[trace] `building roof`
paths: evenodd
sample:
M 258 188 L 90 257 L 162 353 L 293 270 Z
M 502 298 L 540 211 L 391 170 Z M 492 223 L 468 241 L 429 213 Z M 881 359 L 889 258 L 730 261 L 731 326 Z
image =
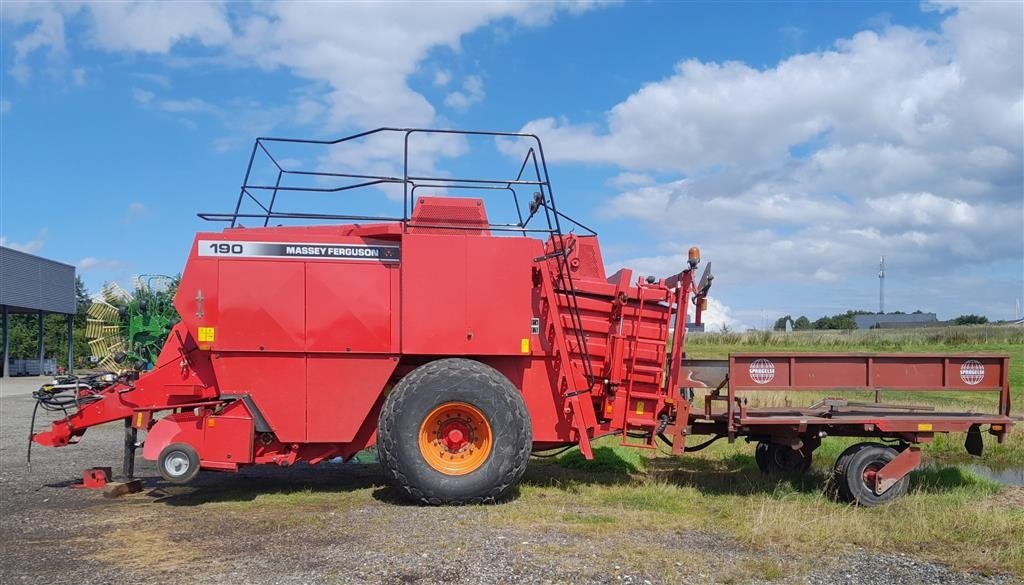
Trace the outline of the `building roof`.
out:
M 0 304 L 8 307 L 13 312 L 41 311 L 56 313 L 72 314 L 76 312 L 75 267 L 70 265 L 0 246 Z
M 880 324 L 884 325 L 891 324 L 905 325 L 916 324 L 924 324 L 937 322 L 937 317 L 935 313 L 915 313 L 913 314 L 880 314 L 858 315 L 852 316 L 858 329 L 870 329 Z

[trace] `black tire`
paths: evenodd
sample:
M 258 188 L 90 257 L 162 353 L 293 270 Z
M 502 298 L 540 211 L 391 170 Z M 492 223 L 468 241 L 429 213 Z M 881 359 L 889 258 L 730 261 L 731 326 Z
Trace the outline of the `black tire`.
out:
M 200 470 L 200 459 L 195 449 L 186 443 L 174 443 L 165 447 L 161 452 L 157 460 L 158 473 L 166 481 L 176 484 L 186 484 L 193 480 Z
M 402 493 L 415 502 L 431 505 L 485 503 L 492 503 L 504 497 L 523 475 L 532 449 L 532 427 L 528 411 L 520 393 L 508 379 L 490 366 L 468 359 L 452 358 L 431 362 L 414 370 L 400 381 L 386 399 L 379 417 L 377 447 L 380 462 L 390 480 Z M 419 434 L 424 421 L 435 408 L 451 401 L 470 404 L 481 412 L 490 426 L 492 440 L 490 452 L 478 468 L 462 475 L 450 475 L 437 470 L 428 463 L 420 449 Z
M 877 495 L 865 476 L 868 471 L 880 469 L 898 456 L 898 451 L 878 443 L 857 444 L 847 450 L 837 463 L 835 477 L 838 497 L 844 501 L 866 507 L 876 506 L 893 501 L 906 494 L 909 487 L 909 475 L 903 477 L 883 493 Z
M 825 494 L 830 497 L 837 500 L 843 501 L 843 497 L 839 494 L 839 486 L 846 472 L 846 468 L 850 460 L 857 452 L 866 447 L 879 445 L 878 443 L 870 442 L 860 442 L 850 446 L 839 455 L 834 465 L 832 472 L 826 481 L 825 490 Z
M 755 452 L 755 461 L 762 472 L 769 475 L 782 474 L 803 474 L 809 470 L 812 462 L 812 452 L 805 447 L 800 450 L 795 450 L 788 446 L 773 443 L 759 442 Z

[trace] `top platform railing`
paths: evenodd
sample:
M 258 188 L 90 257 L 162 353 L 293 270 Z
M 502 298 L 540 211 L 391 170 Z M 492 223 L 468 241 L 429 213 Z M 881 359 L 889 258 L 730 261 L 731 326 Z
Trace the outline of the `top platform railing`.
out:
M 557 259 L 556 294 L 560 295 L 569 309 L 577 344 L 581 349 L 584 374 L 590 386 L 594 383 L 594 372 L 582 326 L 582 319 L 569 262 L 563 220 L 595 236 L 595 231 L 560 212 L 556 206 L 542 144 L 535 134 L 488 131 L 383 127 L 330 141 L 281 138 L 258 138 L 253 147 L 243 183 L 233 213 L 198 213 L 204 220 L 230 223 L 230 227 L 241 227 L 241 220 L 252 220 L 266 228 L 275 220 L 305 220 L 363 222 L 401 222 L 404 231 L 416 226 L 411 217 L 417 189 L 508 191 L 516 207 L 516 221 L 511 223 L 487 223 L 490 232 L 537 233 L 549 235 L 556 251 L 549 256 Z M 514 178 L 470 178 L 410 174 L 410 138 L 415 135 L 430 135 L 443 137 L 487 137 L 525 141 L 529 146 Z M 361 139 L 389 135 L 402 138 L 402 176 L 341 172 L 326 170 L 302 171 L 290 168 L 271 152 L 276 145 L 308 145 L 329 147 L 352 143 Z M 284 212 L 275 210 L 280 195 L 303 193 L 311 195 L 335 194 L 362 189 L 381 188 L 389 185 L 402 185 L 403 212 L 401 217 L 368 215 L 301 212 Z M 258 154 L 266 155 L 276 173 L 273 185 L 254 182 L 253 169 Z M 478 230 L 483 226 L 433 220 L 423 227 L 462 230 Z M 351 181 L 335 187 L 293 185 L 287 181 L 294 176 L 316 181 Z M 255 204 L 259 211 L 245 213 L 242 206 L 248 202 Z M 524 202 L 519 190 L 528 188 L 532 193 L 528 203 Z M 543 217 L 544 225 L 530 224 L 535 217 Z
M 233 228 L 251 222 L 265 227 L 278 220 L 363 221 L 400 222 L 406 227 L 416 227 L 412 220 L 412 210 L 417 192 L 422 189 L 469 190 L 480 192 L 507 191 L 516 207 L 515 222 L 488 223 L 489 230 L 508 232 L 561 234 L 563 220 L 593 235 L 595 231 L 557 210 L 541 141 L 535 134 L 488 131 L 383 127 L 333 140 L 319 140 L 261 137 L 255 141 L 235 207 L 231 213 L 198 213 L 200 219 L 228 223 Z M 410 173 L 410 138 L 417 134 L 454 137 L 487 137 L 511 139 L 527 142 L 528 148 L 514 178 L 477 178 L 434 176 Z M 306 171 L 290 168 L 286 161 L 273 153 L 275 145 L 308 145 L 328 147 L 350 144 L 360 140 L 384 135 L 398 135 L 402 140 L 401 175 L 382 175 L 366 173 L 338 172 L 326 169 Z M 403 216 L 283 211 L 276 209 L 281 194 L 339 194 L 350 191 L 385 187 L 389 185 L 402 185 Z M 257 157 L 263 155 L 272 165 L 273 183 L 256 181 L 253 174 Z M 346 182 L 336 186 L 295 185 L 290 179 L 296 178 L 325 182 Z M 448 225 L 434 221 L 429 227 L 443 227 L 453 229 L 480 229 L 455 223 Z M 544 226 L 530 222 L 542 211 L 546 221 Z M 522 189 L 531 191 L 529 197 L 523 197 Z

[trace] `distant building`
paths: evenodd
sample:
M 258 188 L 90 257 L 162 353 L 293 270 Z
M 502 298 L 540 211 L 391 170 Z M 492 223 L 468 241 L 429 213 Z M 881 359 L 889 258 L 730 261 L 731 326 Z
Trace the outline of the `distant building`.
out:
M 29 365 L 37 367 L 27 373 L 42 374 L 46 368 L 45 350 L 43 334 L 43 315 L 49 313 L 63 314 L 67 316 L 68 348 L 67 362 L 68 372 L 72 369 L 73 340 L 73 319 L 76 312 L 76 295 L 75 268 L 69 265 L 0 246 L 0 309 L 2 316 L 0 331 L 3 339 L 0 351 L 0 366 L 3 370 L 3 377 L 8 377 L 13 373 L 9 353 L 9 315 L 13 313 L 28 313 L 37 315 L 37 334 L 38 362 L 34 357 Z
M 912 314 L 880 314 L 858 315 L 852 316 L 858 329 L 864 329 L 881 328 L 885 329 L 894 328 L 907 328 L 937 326 L 946 324 L 937 320 L 936 313 L 914 313 Z

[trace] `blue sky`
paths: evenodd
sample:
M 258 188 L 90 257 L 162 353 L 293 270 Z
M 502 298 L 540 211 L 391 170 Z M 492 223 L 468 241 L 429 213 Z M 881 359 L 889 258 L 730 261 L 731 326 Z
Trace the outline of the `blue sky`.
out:
M 877 306 L 877 257 L 888 256 L 887 309 L 937 311 L 942 319 L 969 312 L 1010 319 L 1024 288 L 1024 212 L 1022 208 L 1022 16 L 1020 4 L 847 3 L 413 4 L 2 4 L 0 233 L 5 244 L 76 265 L 90 288 L 138 274 L 180 272 L 193 232 L 217 227 L 195 218 L 198 211 L 226 211 L 234 202 L 253 138 L 263 135 L 331 138 L 384 124 L 536 131 L 544 140 L 560 208 L 600 231 L 607 264 L 663 275 L 679 270 L 687 247 L 699 244 L 719 275 L 713 293 L 716 324 L 756 328 L 782 314 L 823 314 Z M 438 149 L 426 161 L 439 171 L 465 172 L 482 163 Z M 363 206 L 390 204 L 381 193 L 367 193 Z

